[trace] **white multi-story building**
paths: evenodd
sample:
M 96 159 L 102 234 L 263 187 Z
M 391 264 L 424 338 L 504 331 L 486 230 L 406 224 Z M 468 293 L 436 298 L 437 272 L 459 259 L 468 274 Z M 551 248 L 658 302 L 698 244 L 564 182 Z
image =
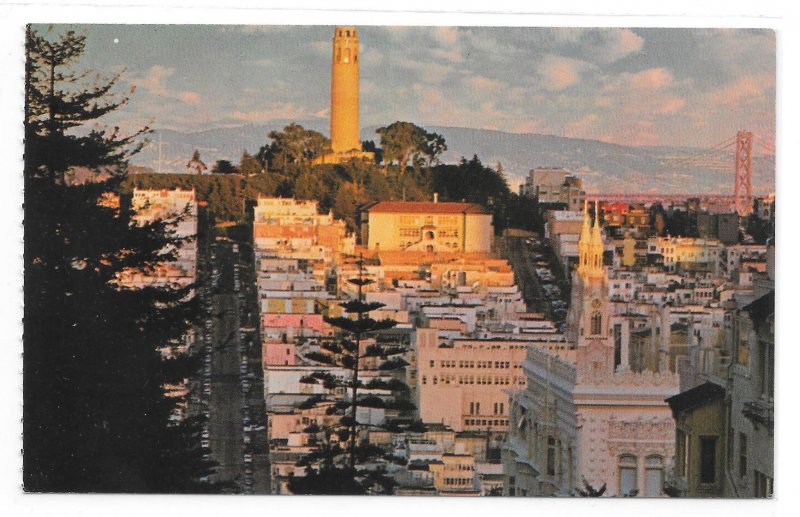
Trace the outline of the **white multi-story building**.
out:
M 608 280 L 602 257 L 604 247 L 598 223 L 590 231 L 588 214 L 585 214 L 579 246 L 579 266 L 573 277 L 572 301 L 568 322 L 567 340 L 573 347 L 548 349 L 529 347 L 523 369 L 528 379 L 526 389 L 512 392 L 508 440 L 504 449 L 504 492 L 509 495 L 532 496 L 571 495 L 586 482 L 596 488 L 606 485 L 606 495 L 661 495 L 666 474 L 673 457 L 675 424 L 665 399 L 679 392 L 679 376 L 669 370 L 669 353 L 661 342 L 656 342 L 656 365 L 633 365 L 624 326 L 620 340 L 615 339 L 615 329 L 612 325 L 612 307 L 608 298 Z
M 123 284 L 132 287 L 142 287 L 154 284 L 166 284 L 187 285 L 195 282 L 197 255 L 197 205 L 194 189 L 188 190 L 177 189 L 167 190 L 134 189 L 130 207 L 136 212 L 133 218 L 136 223 L 141 225 L 159 220 L 171 222 L 170 230 L 174 237 L 183 240 L 175 251 L 175 259 L 158 267 L 152 273 L 136 272 L 128 272 L 120 278 Z

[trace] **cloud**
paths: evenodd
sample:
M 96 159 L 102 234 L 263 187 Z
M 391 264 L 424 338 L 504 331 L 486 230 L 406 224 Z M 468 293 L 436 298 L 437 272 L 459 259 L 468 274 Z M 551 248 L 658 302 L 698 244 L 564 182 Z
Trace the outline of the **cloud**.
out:
M 455 45 L 458 40 L 458 29 L 454 27 L 439 27 L 433 30 L 434 36 L 439 43 L 445 45 Z
M 202 99 L 200 94 L 196 92 L 190 91 L 183 91 L 178 93 L 178 98 L 184 102 L 189 104 L 198 105 L 201 103 Z
M 745 103 L 763 102 L 766 98 L 766 91 L 774 89 L 775 81 L 774 75 L 770 74 L 761 74 L 759 75 L 750 75 L 744 76 L 718 90 L 710 92 L 706 99 L 712 104 L 729 106 Z
M 544 82 L 544 88 L 550 91 L 561 91 L 574 85 L 580 81 L 582 72 L 588 68 L 588 63 L 580 60 L 559 56 L 548 56 L 540 68 L 540 73 Z
M 241 110 L 233 111 L 231 115 L 232 119 L 253 123 L 261 123 L 273 120 L 282 119 L 291 119 L 300 120 L 314 118 L 323 118 L 327 116 L 328 110 L 324 109 L 312 112 L 303 107 L 299 107 L 292 103 L 272 103 L 268 109 L 262 110 L 240 111 Z
M 590 113 L 568 124 L 565 130 L 565 135 L 569 137 L 575 137 L 579 138 L 591 136 L 593 134 L 592 130 L 600 117 L 594 113 Z
M 636 53 L 642 50 L 645 40 L 630 29 L 623 29 L 614 31 L 616 37 L 609 46 L 608 54 L 611 61 L 615 61 L 630 54 Z
M 165 78 L 172 76 L 175 70 L 174 68 L 169 68 L 159 65 L 154 65 L 147 71 L 147 75 L 138 82 L 144 90 L 153 95 L 167 96 L 168 91 L 163 82 Z
M 498 81 L 483 76 L 477 75 L 469 78 L 466 82 L 468 87 L 475 92 L 482 94 L 486 94 L 497 93 L 504 85 Z
M 665 68 L 660 67 L 658 68 L 650 68 L 634 74 L 631 74 L 630 79 L 632 86 L 638 89 L 653 90 L 659 90 L 670 86 L 674 83 L 674 79 L 671 73 Z

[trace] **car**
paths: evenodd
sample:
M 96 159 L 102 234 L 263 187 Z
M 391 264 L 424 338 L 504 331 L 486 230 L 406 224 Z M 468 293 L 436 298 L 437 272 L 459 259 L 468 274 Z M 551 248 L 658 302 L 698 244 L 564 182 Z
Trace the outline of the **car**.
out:
M 208 429 L 204 429 L 201 434 L 201 437 L 205 439 L 209 439 L 210 437 L 210 432 Z
M 243 442 L 246 446 L 247 445 L 251 443 L 251 439 L 250 435 L 245 433 L 243 436 Z
M 247 452 L 244 456 L 244 462 L 247 463 L 252 463 L 253 458 L 252 454 L 248 453 Z
M 201 441 L 201 447 L 206 448 L 206 449 L 210 448 L 210 440 L 205 439 Z

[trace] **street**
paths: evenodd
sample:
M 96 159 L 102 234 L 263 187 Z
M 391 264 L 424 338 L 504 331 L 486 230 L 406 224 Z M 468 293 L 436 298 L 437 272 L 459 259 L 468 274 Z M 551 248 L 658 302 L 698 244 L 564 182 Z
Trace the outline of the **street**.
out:
M 269 494 L 269 478 L 268 449 L 266 441 L 266 415 L 263 397 L 263 375 L 261 367 L 261 348 L 258 333 L 258 317 L 251 247 L 246 243 L 236 243 L 224 238 L 218 238 L 200 249 L 204 255 L 198 263 L 206 269 L 198 276 L 208 285 L 201 285 L 199 292 L 204 310 L 202 330 L 197 342 L 203 354 L 202 394 L 197 407 L 208 419 L 203 432 L 203 446 L 209 449 L 210 458 L 219 464 L 210 480 L 232 486 L 225 491 L 249 494 Z

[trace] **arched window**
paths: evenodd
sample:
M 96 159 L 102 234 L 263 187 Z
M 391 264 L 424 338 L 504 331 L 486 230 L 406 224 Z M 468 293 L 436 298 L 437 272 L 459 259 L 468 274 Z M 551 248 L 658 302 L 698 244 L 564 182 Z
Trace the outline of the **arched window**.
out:
M 350 63 L 351 52 L 349 48 L 347 48 L 345 49 L 344 58 L 344 63 Z
M 346 37 L 350 37 L 350 32 L 348 29 L 346 32 Z
M 336 58 L 336 62 L 338 63 L 341 62 L 341 48 L 337 48 Z
M 591 334 L 596 335 L 601 334 L 602 322 L 602 316 L 598 311 L 592 315 L 591 322 Z
M 645 480 L 646 484 L 645 491 L 645 496 L 650 497 L 657 497 L 661 495 L 663 489 L 664 479 L 664 466 L 663 457 L 656 455 L 651 455 L 646 458 L 646 476 Z
M 623 455 L 619 457 L 619 495 L 623 496 L 628 495 L 634 495 L 637 490 L 638 492 L 637 467 L 637 457 L 633 455 Z

